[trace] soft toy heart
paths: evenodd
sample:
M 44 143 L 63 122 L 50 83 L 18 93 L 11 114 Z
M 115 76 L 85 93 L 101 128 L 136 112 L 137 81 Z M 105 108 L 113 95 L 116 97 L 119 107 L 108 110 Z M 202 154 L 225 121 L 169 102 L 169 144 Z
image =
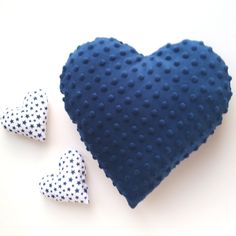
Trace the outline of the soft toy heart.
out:
M 60 159 L 59 166 L 59 170 L 58 174 L 52 174 L 42 178 L 41 182 L 39 184 L 40 188 L 40 192 L 47 197 L 58 201 L 69 202 L 78 202 L 88 204 L 88 188 L 86 182 L 86 169 L 84 160 L 80 153 L 76 150 L 68 150 Z
M 39 90 L 28 92 L 24 99 L 22 107 L 18 107 L 11 109 L 8 108 L 3 112 L 1 122 L 4 128 L 10 132 L 23 135 L 30 138 L 41 141 L 45 141 L 46 137 L 47 114 L 48 106 L 48 102 L 46 93 L 40 89 Z
M 65 108 L 73 122 L 77 124 L 82 139 L 107 176 L 111 178 L 113 183 L 121 194 L 125 196 L 129 204 L 133 208 L 162 181 L 177 164 L 199 147 L 222 121 L 222 114 L 227 112 L 228 104 L 231 95 L 230 82 L 231 78 L 228 74 L 227 67 L 221 58 L 211 48 L 206 46 L 201 42 L 185 40 L 177 44 L 168 44 L 149 56 L 144 56 L 128 45 L 111 38 L 98 38 L 94 41 L 80 46 L 70 55 L 61 75 L 60 89 L 64 96 Z

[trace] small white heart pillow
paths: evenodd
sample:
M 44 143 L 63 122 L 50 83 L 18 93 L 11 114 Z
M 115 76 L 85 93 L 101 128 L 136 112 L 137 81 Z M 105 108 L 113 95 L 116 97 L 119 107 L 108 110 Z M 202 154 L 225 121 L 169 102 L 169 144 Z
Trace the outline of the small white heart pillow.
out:
M 48 101 L 46 93 L 41 88 L 39 90 L 28 92 L 24 99 L 21 107 L 12 108 L 8 108 L 2 113 L 1 123 L 5 129 L 11 132 L 18 134 L 23 135 L 30 138 L 41 141 L 45 141 L 46 137 L 47 116 L 48 108 Z
M 47 197 L 58 201 L 69 202 L 78 202 L 88 204 L 89 200 L 88 197 L 88 187 L 86 183 L 86 169 L 85 162 L 82 156 L 78 150 L 73 149 L 66 152 L 61 157 L 59 163 L 59 169 L 58 173 L 47 175 L 43 177 L 39 184 L 40 192 Z

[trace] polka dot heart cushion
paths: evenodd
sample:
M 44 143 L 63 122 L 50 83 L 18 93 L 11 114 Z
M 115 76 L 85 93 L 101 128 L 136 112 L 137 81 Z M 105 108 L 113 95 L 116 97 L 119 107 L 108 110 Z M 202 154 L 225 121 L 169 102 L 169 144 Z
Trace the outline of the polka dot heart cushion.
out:
M 62 71 L 60 87 L 61 91 L 64 95 L 65 108 L 72 121 L 77 124 L 78 130 L 87 148 L 98 161 L 100 167 L 111 180 L 121 194 L 125 196 L 129 204 L 133 208 L 158 186 L 174 167 L 202 144 L 222 121 L 222 115 L 227 112 L 229 99 L 232 95 L 230 85 L 231 78 L 227 71 L 227 67 L 222 59 L 211 48 L 198 41 L 185 40 L 176 44 L 168 44 L 148 56 L 144 56 L 128 45 L 112 38 L 98 38 L 93 41 L 80 46 L 71 54 Z
M 40 192 L 47 197 L 58 201 L 69 202 L 78 202 L 88 204 L 89 199 L 88 198 L 88 188 L 86 182 L 86 169 L 84 160 L 82 156 L 78 151 L 73 149 L 74 150 L 69 150 L 62 155 L 59 162 L 59 169 L 58 173 L 47 175 L 44 177 L 42 179 L 39 183 L 40 188 Z
M 1 119 L 1 123 L 4 128 L 10 132 L 17 134 L 23 135 L 30 138 L 40 141 L 45 141 L 46 139 L 47 114 L 48 110 L 48 101 L 46 93 L 41 89 L 39 89 L 34 91 L 28 92 L 24 98 L 23 103 L 21 107 L 11 108 L 7 108 L 3 113 Z

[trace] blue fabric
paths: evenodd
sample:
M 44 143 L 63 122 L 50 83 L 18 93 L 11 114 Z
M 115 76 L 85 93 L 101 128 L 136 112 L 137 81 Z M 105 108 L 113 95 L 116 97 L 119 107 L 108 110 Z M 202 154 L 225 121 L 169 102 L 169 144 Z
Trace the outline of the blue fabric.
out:
M 65 108 L 72 121 L 77 124 L 78 130 L 87 148 L 98 161 L 100 166 L 105 172 L 106 176 L 111 178 L 113 184 L 127 200 L 132 209 L 163 180 L 176 165 L 201 145 L 222 121 L 222 114 L 226 112 L 231 95 L 230 82 L 231 78 L 228 74 L 227 67 L 221 58 L 202 42 L 185 40 L 177 44 L 168 44 L 149 56 L 144 56 L 128 45 L 112 38 L 98 38 L 93 41 L 80 46 L 70 55 L 61 75 L 60 89 L 64 96 Z

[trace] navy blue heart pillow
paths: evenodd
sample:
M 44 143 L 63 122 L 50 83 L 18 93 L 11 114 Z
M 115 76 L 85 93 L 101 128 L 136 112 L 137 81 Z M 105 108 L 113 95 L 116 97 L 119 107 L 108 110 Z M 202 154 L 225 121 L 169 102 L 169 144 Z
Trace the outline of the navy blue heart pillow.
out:
M 111 180 L 121 194 L 125 196 L 129 204 L 133 208 L 163 180 L 178 163 L 187 157 L 202 144 L 222 121 L 222 115 L 227 112 L 229 99 L 232 95 L 230 85 L 231 78 L 227 71 L 227 67 L 224 62 L 211 48 L 206 46 L 201 42 L 185 40 L 177 44 L 168 44 L 149 56 L 144 56 L 128 45 L 112 38 L 98 38 L 93 41 L 79 46 L 71 55 L 62 70 L 60 88 L 64 96 L 65 108 L 72 121 L 77 124 L 77 128 L 87 148 L 98 161 L 100 167 Z

